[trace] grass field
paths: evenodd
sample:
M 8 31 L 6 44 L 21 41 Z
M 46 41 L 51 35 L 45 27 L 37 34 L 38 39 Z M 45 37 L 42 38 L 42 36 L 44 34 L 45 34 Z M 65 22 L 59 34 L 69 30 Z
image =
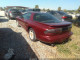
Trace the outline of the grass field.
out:
M 57 45 L 57 48 L 58 52 L 62 58 L 80 58 L 80 28 L 73 25 L 72 28 L 73 36 L 72 34 L 71 41 L 66 42 L 68 43 Z

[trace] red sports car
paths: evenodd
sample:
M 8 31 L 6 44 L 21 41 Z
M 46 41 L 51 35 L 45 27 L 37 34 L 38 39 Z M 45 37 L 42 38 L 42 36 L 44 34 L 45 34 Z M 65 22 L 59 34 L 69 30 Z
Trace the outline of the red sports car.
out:
M 36 41 L 36 39 L 37 39 L 44 42 L 49 43 L 60 43 L 69 38 L 72 34 L 71 30 L 72 26 L 72 23 L 70 22 L 63 22 L 60 20 L 59 20 L 52 15 L 48 13 L 38 12 L 29 12 L 21 16 L 18 16 L 16 19 L 18 26 L 22 26 L 27 32 L 28 30 L 29 36 L 29 37 L 32 41 Z

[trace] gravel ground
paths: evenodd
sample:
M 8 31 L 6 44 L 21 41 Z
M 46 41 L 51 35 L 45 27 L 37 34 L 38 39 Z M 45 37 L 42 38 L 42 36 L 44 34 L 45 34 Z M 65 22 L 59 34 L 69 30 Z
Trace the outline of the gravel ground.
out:
M 25 59 L 23 60 L 31 58 L 37 58 L 41 60 L 41 59 L 45 58 L 55 58 L 59 57 L 56 50 L 57 49 L 56 45 L 55 47 L 50 46 L 39 41 L 35 42 L 33 42 L 29 39 L 28 34 L 22 27 L 17 27 L 16 25 L 16 21 L 14 20 L 9 20 L 4 16 L 4 12 L 0 12 L 0 51 L 1 55 L 0 53 L 1 56 L 0 57 L 4 56 L 4 55 L 7 51 L 10 47 L 11 48 L 14 49 L 15 57 L 14 59 Z M 48 60 L 50 59 L 46 59 Z

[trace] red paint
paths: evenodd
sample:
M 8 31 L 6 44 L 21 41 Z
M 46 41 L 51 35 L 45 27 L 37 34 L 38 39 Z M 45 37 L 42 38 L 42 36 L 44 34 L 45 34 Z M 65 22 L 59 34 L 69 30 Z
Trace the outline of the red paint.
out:
M 34 17 L 35 12 L 32 12 L 32 16 L 31 14 L 30 20 L 20 19 L 22 18 L 17 17 L 17 19 L 20 25 L 21 25 L 27 32 L 29 28 L 35 29 L 34 30 L 36 34 L 37 39 L 47 43 L 54 43 L 58 42 L 58 43 L 62 42 L 66 39 L 70 37 L 72 34 L 71 30 L 64 31 L 56 33 L 45 33 L 45 31 L 53 29 L 56 29 L 70 26 L 72 24 L 70 22 L 56 23 L 43 23 L 36 21 L 33 20 L 33 15 Z

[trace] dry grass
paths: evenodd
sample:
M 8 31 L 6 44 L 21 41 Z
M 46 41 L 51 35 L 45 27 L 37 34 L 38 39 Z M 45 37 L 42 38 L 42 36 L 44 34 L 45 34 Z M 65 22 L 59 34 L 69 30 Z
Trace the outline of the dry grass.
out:
M 65 58 L 80 58 L 80 28 L 77 27 L 73 25 L 72 30 L 73 34 L 71 38 L 71 41 L 66 42 L 68 43 L 57 45 L 58 48 L 57 49 L 59 53 L 62 58 L 64 57 Z

